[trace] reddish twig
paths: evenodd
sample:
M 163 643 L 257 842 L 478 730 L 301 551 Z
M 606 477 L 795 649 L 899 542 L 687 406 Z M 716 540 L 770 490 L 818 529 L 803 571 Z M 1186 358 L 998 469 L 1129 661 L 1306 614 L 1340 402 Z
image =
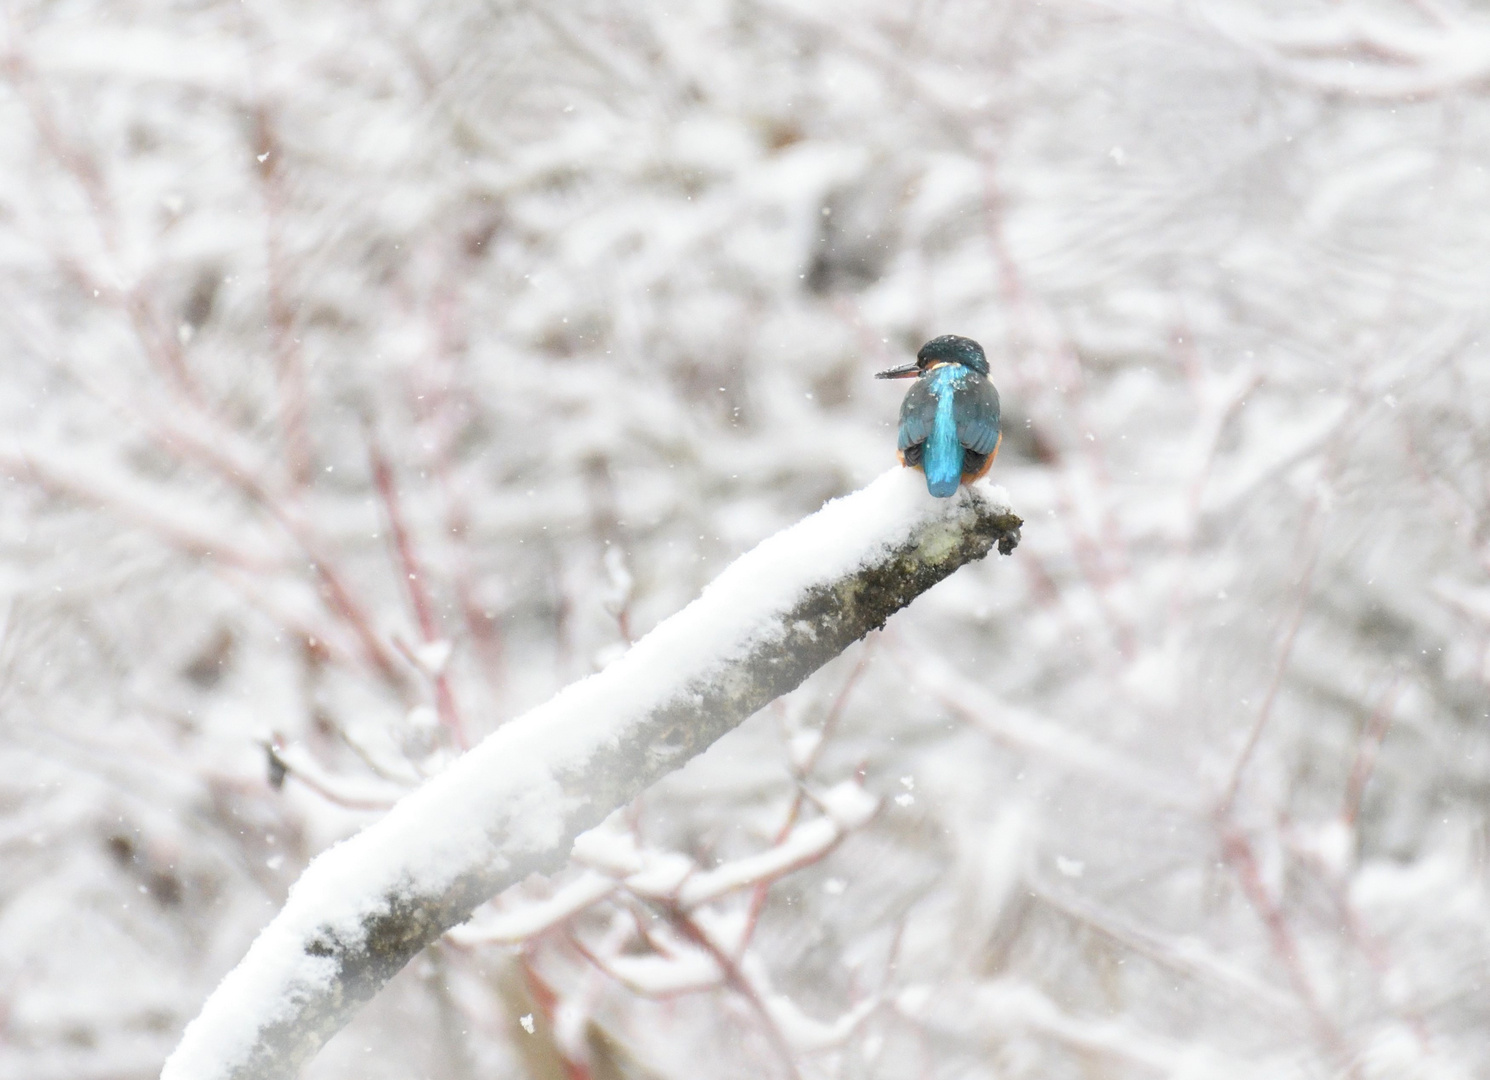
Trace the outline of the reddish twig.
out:
M 0 453 L 0 468 L 27 476 L 39 488 L 85 504 L 106 507 L 120 518 L 154 536 L 163 543 L 190 557 L 213 561 L 251 573 L 275 572 L 284 566 L 284 558 L 276 554 L 258 554 L 223 538 L 199 531 L 144 502 L 126 495 L 115 485 L 92 483 L 85 477 L 66 473 L 53 464 L 42 461 L 32 454 L 9 455 Z
M 826 713 L 818 740 L 802 764 L 792 766 L 797 775 L 797 787 L 785 818 L 775 835 L 772 844 L 779 845 L 786 839 L 799 820 L 807 796 L 801 782 L 814 770 L 828 739 L 836 729 L 849 697 L 866 670 L 879 634 L 872 634 L 866 641 L 857 661 Z M 771 886 L 776 879 L 755 883 L 750 898 L 745 930 L 741 937 L 740 950 L 742 954 L 753 936 L 766 902 Z
M 576 951 L 601 973 L 626 988 L 629 992 L 650 1000 L 666 1001 L 718 989 L 721 983 L 720 978 L 692 986 L 659 989 L 645 986 L 617 971 L 607 959 L 588 946 L 579 935 L 572 932 L 567 936 L 569 941 Z
M 188 436 L 179 425 L 156 421 L 145 426 L 155 442 L 180 459 L 205 464 L 271 512 L 301 546 L 321 583 L 323 596 L 333 614 L 347 622 L 361 642 L 367 661 L 395 688 L 404 682 L 394 657 L 310 535 L 308 527 L 285 509 L 252 470 L 217 446 L 225 440 Z M 64 271 L 125 312 L 144 353 L 166 376 L 169 384 L 184 395 L 188 404 L 203 414 L 222 430 L 226 430 L 224 418 L 207 407 L 204 394 L 187 368 L 177 338 L 166 331 L 144 292 L 138 288 L 121 290 L 93 280 L 80 263 L 63 258 Z M 4 68 L 25 99 L 44 146 L 83 189 L 107 251 L 116 251 L 113 202 L 102 173 L 90 158 L 67 141 L 46 100 L 34 84 L 36 77 L 19 53 L 12 52 L 5 57 Z
M 147 436 L 161 448 L 181 461 L 206 466 L 264 510 L 295 541 L 320 585 L 322 598 L 329 611 L 349 628 L 361 644 L 364 659 L 390 687 L 402 693 L 407 684 L 395 653 L 381 636 L 308 523 L 298 510 L 285 505 L 254 465 L 233 454 L 230 441 L 216 440 L 186 429 L 136 405 L 132 409 L 145 426 Z
M 727 954 L 691 916 L 675 903 L 665 902 L 659 905 L 671 925 L 688 940 L 708 954 L 723 974 L 724 982 L 742 998 L 757 1017 L 768 1040 L 776 1051 L 787 1074 L 793 1080 L 801 1080 L 794 1051 L 757 990 L 745 975 L 736 960 Z
M 461 423 L 454 391 L 457 359 L 463 352 L 463 336 L 455 326 L 458 291 L 453 282 L 467 266 L 451 268 L 431 299 L 428 317 L 434 328 L 434 345 L 429 356 L 436 370 L 430 380 L 427 409 L 419 410 L 421 395 L 415 395 L 414 407 L 424 421 L 435 426 L 433 466 L 445 504 L 444 523 L 447 542 L 451 545 L 450 584 L 459 605 L 462 621 L 477 651 L 483 675 L 494 697 L 499 697 L 502 689 L 502 668 L 505 657 L 504 642 L 495 619 L 477 599 L 470 547 L 470 512 L 463 487 L 457 483 L 453 449 Z
M 117 260 L 119 255 L 119 230 L 116 205 L 104 173 L 93 158 L 67 137 L 42 89 L 35 71 L 20 51 L 12 50 L 0 61 L 0 65 L 20 94 L 44 148 L 82 190 L 105 253 Z M 147 359 L 163 372 L 172 386 L 196 405 L 205 405 L 206 397 L 187 366 L 184 352 L 175 334 L 169 330 L 141 288 L 119 288 L 92 280 L 92 275 L 81 274 L 80 263 L 64 258 L 58 260 L 73 278 L 90 282 L 95 295 L 123 311 Z
M 1265 926 L 1274 953 L 1283 965 L 1295 992 L 1309 1014 L 1320 1039 L 1332 1052 L 1343 1056 L 1345 1047 L 1339 1030 L 1325 1012 L 1303 964 L 1296 939 L 1283 911 L 1270 894 L 1263 880 L 1253 847 L 1242 831 L 1234 826 L 1222 825 L 1220 838 L 1223 859 L 1236 875 L 1246 898 Z
M 1356 825 L 1365 788 L 1370 778 L 1383 741 L 1391 723 L 1396 704 L 1403 689 L 1400 675 L 1392 683 L 1368 721 L 1363 731 L 1346 785 L 1342 813 L 1342 820 L 1353 829 Z
M 407 525 L 393 471 L 369 423 L 367 437 L 373 479 L 384 509 L 402 579 L 425 645 L 434 644 L 442 639 L 413 537 Z M 434 687 L 437 711 L 443 724 L 458 747 L 465 750 L 468 744 L 459 710 L 446 672 L 443 668 L 427 672 Z
M 533 955 L 528 949 L 521 953 L 519 962 L 528 992 L 533 1000 L 535 1009 L 544 1016 L 548 1029 L 552 1030 L 559 1006 L 558 994 L 538 973 L 533 962 Z M 592 1080 L 590 1068 L 586 1062 L 573 1060 L 555 1039 L 554 1046 L 557 1056 L 565 1072 L 566 1080 Z
M 1287 625 L 1271 679 L 1246 740 L 1231 770 L 1225 790 L 1218 804 L 1217 815 L 1220 820 L 1229 818 L 1237 797 L 1244 773 L 1270 719 L 1274 705 L 1290 663 L 1295 642 L 1308 606 L 1314 572 L 1317 565 L 1321 544 L 1316 530 L 1311 529 L 1310 548 L 1305 568 L 1300 580 L 1297 603 Z M 1311 525 L 1317 525 L 1317 504 L 1311 512 Z
M 281 737 L 276 735 L 263 744 L 269 759 L 271 771 L 279 777 L 274 783 L 275 788 L 281 785 L 285 776 L 292 777 L 327 801 L 350 810 L 388 810 L 397 799 L 390 797 L 358 797 L 339 791 L 312 773 L 295 767 L 285 756 L 285 746 Z
M 287 200 L 283 172 L 283 149 L 267 107 L 260 102 L 253 110 L 253 150 L 258 164 L 255 171 L 262 189 L 265 215 L 266 287 L 267 310 L 279 397 L 280 426 L 291 482 L 299 489 L 309 484 L 313 469 L 314 453 L 308 425 L 308 391 L 302 353 L 294 332 L 294 312 L 287 295 L 283 224 Z

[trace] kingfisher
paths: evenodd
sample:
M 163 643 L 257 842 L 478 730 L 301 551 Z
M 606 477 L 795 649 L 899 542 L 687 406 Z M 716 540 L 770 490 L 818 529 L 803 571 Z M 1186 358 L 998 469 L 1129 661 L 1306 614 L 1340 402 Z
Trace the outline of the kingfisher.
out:
M 960 483 L 969 483 L 985 475 L 997 454 L 1001 439 L 999 395 L 988 378 L 989 366 L 982 347 L 972 339 L 956 335 L 943 335 L 927 341 L 917 353 L 917 362 L 877 373 L 877 379 L 917 378 L 901 404 L 898 435 L 898 453 L 903 466 L 923 469 L 930 494 L 941 499 L 955 494 Z

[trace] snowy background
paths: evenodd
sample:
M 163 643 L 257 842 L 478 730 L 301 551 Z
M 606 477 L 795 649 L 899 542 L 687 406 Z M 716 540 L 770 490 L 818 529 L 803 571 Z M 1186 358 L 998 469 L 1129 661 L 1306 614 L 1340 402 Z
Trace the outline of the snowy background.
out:
M 870 379 L 940 332 L 981 339 L 1004 399 L 1007 435 L 994 473 L 1027 523 L 1017 553 L 965 569 L 608 825 L 654 874 L 606 892 L 595 866 L 527 884 L 408 967 L 306 1071 L 321 1078 L 1026 1077 L 1477 1077 L 1490 1059 L 1490 425 L 1490 257 L 1490 14 L 1456 0 L 1308 4 L 1213 0 L 604 3 L 12 0 L 0 15 L 0 930 L 0 1078 L 149 1078 L 313 854 L 354 831 L 476 739 L 616 656 L 755 542 L 890 468 L 900 385 Z M 856 780 L 882 801 L 877 816 L 838 830 L 811 796 Z M 728 888 L 685 903 L 674 878 L 724 862 Z

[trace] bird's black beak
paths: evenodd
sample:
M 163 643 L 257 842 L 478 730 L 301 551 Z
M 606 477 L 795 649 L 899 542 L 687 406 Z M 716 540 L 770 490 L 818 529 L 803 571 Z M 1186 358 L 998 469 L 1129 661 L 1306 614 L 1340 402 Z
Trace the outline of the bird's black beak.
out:
M 875 377 L 879 379 L 893 379 L 915 377 L 921 375 L 921 369 L 917 363 L 910 364 L 901 366 L 877 373 Z

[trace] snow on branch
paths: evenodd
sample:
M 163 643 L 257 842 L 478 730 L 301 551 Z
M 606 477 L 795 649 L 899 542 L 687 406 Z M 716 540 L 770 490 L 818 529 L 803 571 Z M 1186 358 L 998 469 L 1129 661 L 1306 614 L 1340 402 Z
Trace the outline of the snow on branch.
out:
M 616 662 L 500 729 L 361 833 L 325 852 L 309 866 L 280 912 L 207 1002 L 163 1070 L 162 1080 L 259 1080 L 290 1077 L 411 958 L 492 895 L 535 872 L 553 872 L 566 862 L 575 838 L 779 696 L 959 567 L 997 548 L 1007 555 L 1018 542 L 1021 520 L 1008 509 L 1003 491 L 981 483 L 948 500 L 932 500 L 918 474 L 898 468 L 766 541 L 728 567 L 692 604 L 657 627 Z

